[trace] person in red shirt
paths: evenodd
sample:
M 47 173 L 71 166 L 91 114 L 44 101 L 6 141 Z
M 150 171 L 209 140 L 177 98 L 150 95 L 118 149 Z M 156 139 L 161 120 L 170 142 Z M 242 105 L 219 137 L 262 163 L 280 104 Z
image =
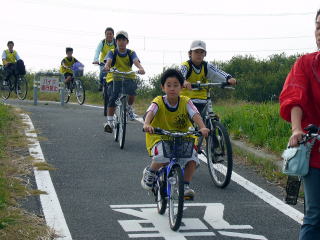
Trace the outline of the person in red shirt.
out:
M 292 134 L 289 140 L 289 146 L 297 146 L 299 141 L 305 133 L 303 129 L 310 124 L 314 124 L 320 127 L 320 51 L 304 55 L 298 58 L 287 77 L 280 96 L 280 114 L 283 119 L 291 123 L 292 129 Z M 320 239 L 320 145 L 318 140 L 313 147 L 310 156 L 310 166 L 309 173 L 303 179 L 305 198 L 305 214 L 299 237 L 300 240 L 311 240 Z M 320 10 L 317 11 L 316 18 L 316 23 L 315 36 L 318 49 L 320 49 Z

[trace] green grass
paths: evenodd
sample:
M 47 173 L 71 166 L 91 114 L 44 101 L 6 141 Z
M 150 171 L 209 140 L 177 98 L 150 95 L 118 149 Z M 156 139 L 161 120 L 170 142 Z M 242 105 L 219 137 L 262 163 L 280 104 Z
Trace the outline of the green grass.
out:
M 252 144 L 257 147 L 260 147 L 278 154 L 280 154 L 285 148 L 291 133 L 289 124 L 280 118 L 279 113 L 279 104 L 275 103 L 261 103 L 257 104 L 253 103 L 240 103 L 236 104 L 226 104 L 214 106 L 214 110 L 218 113 L 222 121 L 226 126 L 234 138 L 244 140 Z
M 30 195 L 39 194 L 37 191 L 30 189 L 23 180 L 29 173 L 31 165 L 30 157 L 24 155 L 27 145 L 27 139 L 23 134 L 22 123 L 11 107 L 0 104 L 0 187 L 0 239 L 6 240 L 17 239 L 50 239 L 53 234 L 51 230 L 46 226 L 43 219 L 27 212 L 19 207 L 19 199 L 24 198 Z

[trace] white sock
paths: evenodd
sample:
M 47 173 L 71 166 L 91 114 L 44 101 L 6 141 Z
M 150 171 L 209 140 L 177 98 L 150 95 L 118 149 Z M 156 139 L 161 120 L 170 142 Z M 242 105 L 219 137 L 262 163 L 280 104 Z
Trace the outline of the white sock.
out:
M 107 121 L 114 121 L 114 120 L 113 116 L 107 116 Z

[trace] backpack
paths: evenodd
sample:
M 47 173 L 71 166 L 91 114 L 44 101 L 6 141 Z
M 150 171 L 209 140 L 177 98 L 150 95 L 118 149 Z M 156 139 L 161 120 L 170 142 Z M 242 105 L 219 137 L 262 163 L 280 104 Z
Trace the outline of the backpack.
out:
M 116 61 L 116 57 L 118 54 L 119 53 L 117 48 L 116 48 L 113 53 L 113 59 L 112 57 L 111 67 L 113 67 L 115 65 Z M 127 54 L 129 55 L 130 67 L 133 65 L 132 54 L 133 56 L 133 51 L 129 49 L 127 49 Z
M 26 73 L 25 64 L 24 66 L 24 61 L 20 59 L 18 61 L 17 59 L 16 66 L 16 70 L 17 74 L 21 75 L 25 75 Z
M 192 65 L 191 60 L 189 60 L 187 61 L 189 66 L 188 71 L 186 77 L 187 80 L 191 75 L 192 71 Z M 201 63 L 205 66 L 204 67 L 205 76 L 207 76 L 208 70 L 207 66 L 207 62 L 205 61 L 204 61 Z

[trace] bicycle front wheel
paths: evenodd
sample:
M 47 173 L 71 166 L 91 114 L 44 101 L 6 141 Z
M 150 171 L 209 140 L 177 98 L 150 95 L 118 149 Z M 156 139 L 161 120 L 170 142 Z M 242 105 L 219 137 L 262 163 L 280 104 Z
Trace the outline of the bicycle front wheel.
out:
M 78 103 L 81 105 L 84 103 L 85 99 L 85 90 L 83 85 L 81 81 L 82 80 L 76 79 L 75 82 L 75 92 Z
M 9 82 L 5 82 L 7 83 L 5 85 L 4 83 L 1 79 L 0 82 L 1 80 L 0 87 L 1 95 L 2 99 L 6 100 L 7 99 L 9 98 L 11 93 L 10 88 Z
M 28 87 L 27 81 L 24 76 L 17 76 L 17 81 L 16 92 L 17 96 L 20 100 L 24 100 L 25 99 L 27 95 Z
M 156 195 L 157 209 L 159 214 L 163 215 L 165 213 L 167 206 L 166 189 L 166 171 L 164 171 L 164 172 L 161 176 L 160 175 L 156 184 L 156 190 L 157 188 Z
M 180 166 L 181 165 L 174 165 L 171 170 L 168 177 L 168 181 L 170 190 L 169 201 L 169 221 L 170 227 L 173 231 L 177 231 L 180 227 L 183 215 L 184 197 L 184 182 L 182 170 Z
M 126 129 L 126 107 L 127 99 L 126 97 L 122 97 L 120 101 L 120 106 L 119 113 L 120 111 L 119 132 L 119 144 L 121 149 L 123 149 L 125 141 Z
M 120 123 L 119 125 L 120 113 L 120 107 L 118 106 L 117 105 L 115 113 L 114 128 L 113 132 L 114 134 L 114 141 L 117 142 L 119 138 L 119 129 Z
M 226 187 L 230 182 L 232 171 L 233 165 L 232 148 L 229 136 L 227 131 L 223 124 L 217 121 L 211 120 L 211 132 L 207 138 L 206 149 L 208 167 L 211 178 L 213 182 L 217 187 L 222 188 Z

